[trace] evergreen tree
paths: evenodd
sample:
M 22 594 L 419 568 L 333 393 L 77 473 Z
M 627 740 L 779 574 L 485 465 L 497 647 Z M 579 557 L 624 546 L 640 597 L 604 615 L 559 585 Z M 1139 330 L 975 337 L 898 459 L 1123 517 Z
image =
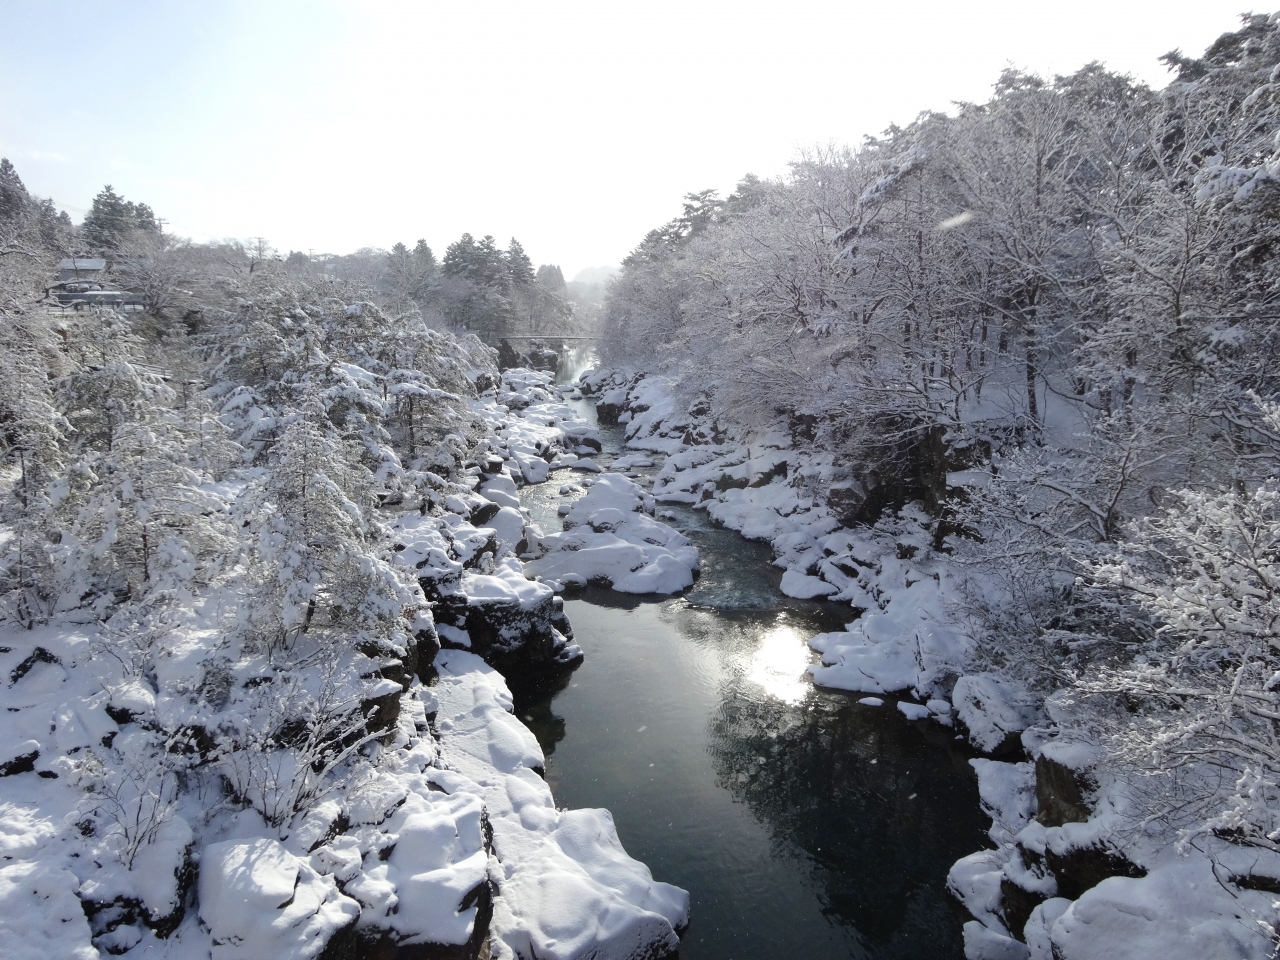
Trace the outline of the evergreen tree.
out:
M 23 183 L 12 164 L 7 158 L 0 158 L 0 221 L 16 221 L 29 211 L 30 197 Z
M 413 250 L 413 256 L 421 275 L 428 277 L 433 276 L 437 271 L 439 266 L 434 254 L 424 239 L 419 239 Z
M 536 282 L 548 292 L 561 296 L 566 294 L 566 282 L 560 267 L 556 265 L 544 265 L 538 267 L 536 275 Z
M 404 640 L 404 610 L 422 598 L 413 581 L 385 555 L 385 535 L 374 517 L 374 476 L 359 463 L 352 446 L 339 436 L 318 395 L 311 396 L 273 449 L 272 466 L 261 487 L 256 518 L 255 580 L 257 600 L 251 619 L 255 636 L 270 650 L 286 650 L 315 624 L 342 629 L 345 636 L 360 640 Z
M 531 261 L 518 240 L 512 238 L 505 256 L 509 278 L 513 287 L 526 288 L 534 282 L 535 276 L 534 269 Z
M 477 246 L 472 234 L 465 233 L 447 248 L 443 262 L 443 271 L 445 276 L 456 279 L 476 280 Z
M 684 199 L 682 216 L 678 219 L 683 228 L 685 238 L 696 236 L 706 230 L 715 220 L 723 205 L 716 190 L 708 189 L 699 192 L 686 194 Z
M 111 185 L 107 185 L 94 199 L 82 226 L 84 239 L 90 248 L 98 252 L 113 252 L 122 241 L 134 233 L 140 231 L 151 233 L 160 232 L 153 211 L 145 204 L 131 202 L 116 194 Z
M 447 249 L 443 264 L 445 280 L 441 290 L 443 308 L 452 323 L 461 328 L 479 333 L 491 339 L 509 333 L 515 318 L 512 296 L 513 285 L 505 254 L 498 248 L 493 236 L 487 235 L 477 242 L 468 232 Z

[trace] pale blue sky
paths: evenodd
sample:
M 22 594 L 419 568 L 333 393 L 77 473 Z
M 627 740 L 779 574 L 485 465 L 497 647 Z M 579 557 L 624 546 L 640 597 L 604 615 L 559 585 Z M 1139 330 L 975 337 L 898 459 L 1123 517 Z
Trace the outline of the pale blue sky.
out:
M 78 221 L 95 193 L 108 181 L 127 198 L 149 203 L 174 231 L 198 239 L 263 236 L 280 248 L 338 252 L 425 238 L 438 253 L 462 232 L 519 238 L 537 263 L 558 262 L 569 276 L 587 266 L 615 263 L 650 229 L 678 213 L 682 194 L 712 186 L 727 193 L 742 174 L 777 175 L 802 145 L 850 142 L 954 101 L 983 99 L 1006 63 L 1047 74 L 1067 72 L 1094 58 L 1159 86 L 1166 80 L 1157 56 L 1175 47 L 1194 54 L 1237 23 L 1243 0 L 1083 0 L 1049 5 L 1026 2 L 874 3 L 861 2 L 713 3 L 433 3 L 206 0 L 202 3 L 0 0 L 0 145 L 34 193 L 55 198 Z

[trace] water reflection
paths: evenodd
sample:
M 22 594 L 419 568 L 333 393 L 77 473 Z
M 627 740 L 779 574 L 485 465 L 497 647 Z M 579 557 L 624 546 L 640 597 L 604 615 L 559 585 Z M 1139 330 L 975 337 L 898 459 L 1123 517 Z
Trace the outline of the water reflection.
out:
M 798 704 L 807 698 L 813 687 L 804 678 L 806 668 L 811 661 L 811 653 L 803 636 L 791 626 L 779 625 L 765 634 L 749 663 L 748 679 L 762 687 L 767 694 L 786 704 Z
M 557 691 L 515 688 L 518 709 L 548 754 L 546 774 L 559 805 L 609 807 L 627 852 L 648 864 L 656 878 L 686 887 L 692 893 L 692 923 L 680 947 L 683 959 L 850 957 L 901 960 L 962 957 L 962 915 L 943 888 L 953 860 L 985 844 L 984 824 L 967 750 L 944 727 L 908 721 L 890 706 L 870 708 L 846 696 L 814 689 L 805 676 L 808 636 L 848 621 L 849 608 L 782 598 L 769 549 L 709 524 L 705 514 L 677 507 L 674 523 L 696 540 L 703 557 L 703 576 L 685 596 L 657 601 L 590 588 L 565 604 L 587 661 Z M 557 489 L 548 484 L 522 490 L 522 500 L 548 528 L 556 529 Z M 621 440 L 604 430 L 607 450 Z
M 815 691 L 810 703 L 800 705 L 730 694 L 723 699 L 710 724 L 711 755 L 720 783 L 770 826 L 775 842 L 791 856 L 802 850 L 811 860 L 816 892 L 826 918 L 856 932 L 862 955 L 887 958 L 960 957 L 959 928 L 964 919 L 941 888 L 951 862 L 982 844 L 983 826 L 967 752 L 945 730 L 907 723 L 894 709 L 861 706 L 848 697 Z
M 967 751 L 944 728 L 907 722 L 894 708 L 861 706 L 851 697 L 813 689 L 803 677 L 806 635 L 823 624 L 809 611 L 720 611 L 692 606 L 685 600 L 601 604 L 608 591 L 590 592 L 565 604 L 588 659 L 563 689 L 553 694 L 517 689 L 517 708 L 548 752 L 547 776 L 559 805 L 609 807 L 628 852 L 647 863 L 657 878 L 685 886 L 693 896 L 693 923 L 682 944 L 682 958 L 780 957 L 960 958 L 962 917 L 943 889 L 947 870 L 955 859 L 983 845 L 983 825 Z

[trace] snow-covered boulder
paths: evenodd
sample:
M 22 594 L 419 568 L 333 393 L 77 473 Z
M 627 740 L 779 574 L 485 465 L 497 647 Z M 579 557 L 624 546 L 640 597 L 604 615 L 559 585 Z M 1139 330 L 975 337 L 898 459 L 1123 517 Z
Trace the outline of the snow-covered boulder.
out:
M 995 754 L 1018 749 L 1022 732 L 1036 722 L 1040 713 L 1027 695 L 1008 682 L 989 674 L 975 674 L 960 677 L 954 687 L 952 701 L 956 717 L 967 731 L 971 742 L 985 753 Z
M 307 960 L 318 956 L 336 933 L 354 924 L 360 913 L 359 903 L 341 893 L 333 877 L 319 874 L 308 861 L 289 852 L 275 839 L 261 839 L 245 841 L 227 841 L 208 845 L 203 852 L 199 885 L 200 916 L 210 931 L 213 960 Z
M 394 524 L 398 547 L 396 560 L 414 570 L 432 609 L 432 620 L 442 645 L 465 648 L 504 668 L 565 668 L 582 661 L 581 649 L 571 642 L 572 632 L 561 601 L 550 587 L 527 577 L 508 542 L 523 525 L 523 518 L 511 507 L 503 506 L 494 511 L 499 517 L 511 514 L 512 529 L 506 534 L 492 528 L 476 527 L 455 513 L 438 517 L 410 515 Z M 514 484 L 491 481 L 485 485 L 496 499 L 511 494 Z M 424 657 L 419 670 L 430 664 Z
M 432 944 L 460 947 L 485 935 L 490 894 L 488 883 L 488 850 L 484 839 L 484 805 L 473 784 L 449 793 L 433 783 L 429 788 L 410 791 L 390 816 L 381 815 L 376 842 L 360 842 L 372 834 L 368 827 L 352 836 L 340 836 L 313 854 L 344 884 L 345 892 L 359 901 L 362 910 L 360 929 L 365 936 L 376 936 L 397 946 Z
M 1272 956 L 1275 947 L 1258 920 L 1274 920 L 1274 896 L 1257 890 L 1229 890 L 1214 873 L 1213 864 L 1206 857 L 1194 855 L 1186 858 L 1170 857 L 1143 879 L 1112 877 L 1093 887 L 1064 909 L 1050 924 L 1045 908 L 1056 912 L 1059 905 L 1045 904 L 1038 922 L 1036 960 L 1096 960 L 1099 956 L 1114 960 L 1210 960 L 1242 960 Z M 1044 954 L 1041 944 L 1048 939 L 1051 953 Z
M 32 861 L 20 861 L 0 866 L 0 955 L 9 960 L 99 960 L 99 950 L 92 944 L 90 927 L 77 895 L 79 883 L 71 871 L 60 866 Z
M 631 480 L 612 473 L 598 478 L 585 495 L 569 506 L 565 519 L 566 532 L 544 536 L 530 551 L 532 558 L 525 563 L 526 573 L 562 583 L 605 583 L 623 593 L 674 593 L 691 586 L 700 567 L 697 549 L 687 537 L 652 516 L 655 501 Z

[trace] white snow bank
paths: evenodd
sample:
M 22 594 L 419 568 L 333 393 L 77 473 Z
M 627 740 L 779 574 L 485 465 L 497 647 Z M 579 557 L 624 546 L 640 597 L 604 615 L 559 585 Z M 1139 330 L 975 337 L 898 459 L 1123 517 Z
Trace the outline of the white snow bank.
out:
M 968 654 L 969 640 L 950 625 L 943 613 L 946 592 L 942 585 L 946 578 L 911 579 L 905 573 L 899 578 L 882 569 L 901 562 L 882 557 L 877 594 L 869 610 L 842 632 L 819 634 L 809 644 L 822 655 L 822 663 L 809 668 L 817 685 L 867 693 L 890 693 L 910 690 L 923 699 L 935 695 L 947 674 L 954 676 Z
M 1052 958 L 1059 960 L 1152 960 L 1228 960 L 1273 956 L 1274 948 L 1258 920 L 1275 921 L 1274 895 L 1252 890 L 1228 890 L 1214 874 L 1212 863 L 1203 856 L 1169 859 L 1141 879 L 1114 877 L 1102 881 L 1064 909 L 1051 924 L 1043 913 L 1039 924 L 1047 928 Z
M 99 951 L 92 945 L 89 925 L 76 893 L 79 885 L 75 876 L 67 869 L 51 864 L 28 861 L 21 861 L 0 867 L 0 955 L 7 960 L 99 960 Z
M 656 955 L 679 947 L 675 931 L 688 921 L 688 895 L 684 890 L 654 881 L 647 867 L 625 854 L 607 810 L 557 811 L 550 789 L 538 773 L 544 761 L 535 737 L 511 714 L 512 700 L 503 678 L 472 654 L 446 649 L 437 658 L 439 712 L 437 718 L 443 755 L 460 777 L 476 783 L 489 813 L 496 862 L 490 872 L 498 887 L 490 933 L 497 958 L 537 956 L 549 960 L 589 957 L 607 960 Z
M 246 841 L 227 841 L 210 845 L 204 849 L 199 880 L 200 916 L 210 929 L 213 960 L 303 960 L 317 956 L 335 932 L 355 922 L 361 911 L 357 902 L 341 893 L 332 877 L 319 875 L 307 861 L 290 853 L 277 840 L 261 839 Z
M 1007 743 L 1016 743 L 1019 734 L 1036 722 L 1039 712 L 1026 695 L 1008 682 L 989 674 L 960 676 L 954 687 L 952 701 L 956 715 L 968 730 L 971 743 L 989 754 Z
M 606 582 L 615 590 L 626 593 L 675 593 L 692 585 L 696 571 L 701 567 L 698 553 L 691 541 L 673 528 L 653 518 L 654 500 L 632 481 L 619 475 L 605 475 L 594 481 L 587 493 L 569 507 L 565 518 L 566 532 L 545 536 L 531 547 L 524 571 L 531 575 L 563 582 Z

